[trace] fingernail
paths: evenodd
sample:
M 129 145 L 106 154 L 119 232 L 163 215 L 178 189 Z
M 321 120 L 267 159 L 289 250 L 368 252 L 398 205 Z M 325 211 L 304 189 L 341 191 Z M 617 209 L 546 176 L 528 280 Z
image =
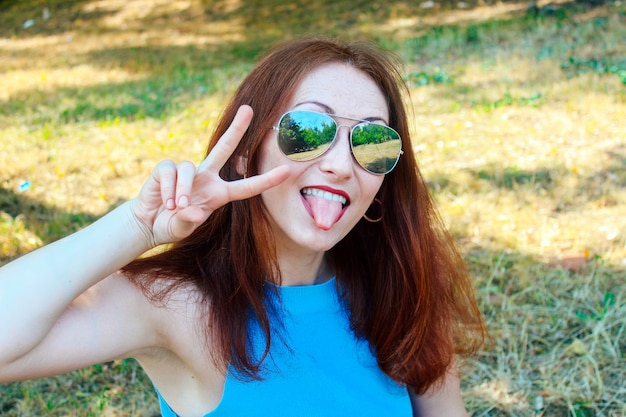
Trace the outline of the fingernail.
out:
M 166 202 L 166 208 L 170 210 L 174 209 L 175 207 L 175 203 L 173 199 L 168 199 Z
M 179 198 L 178 205 L 179 206 L 184 208 L 187 207 L 189 205 L 189 201 L 187 196 L 182 196 Z

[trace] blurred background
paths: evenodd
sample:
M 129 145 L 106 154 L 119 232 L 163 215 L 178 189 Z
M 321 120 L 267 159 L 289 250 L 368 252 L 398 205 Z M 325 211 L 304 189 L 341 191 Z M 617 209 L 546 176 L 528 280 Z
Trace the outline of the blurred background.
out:
M 225 102 L 260 54 L 277 42 L 296 36 L 311 34 L 370 40 L 398 54 L 404 60 L 414 146 L 422 171 L 470 268 L 479 302 L 493 339 L 478 357 L 462 362 L 462 387 L 467 406 L 473 416 L 626 416 L 626 84 L 626 3 L 619 1 L 425 1 L 146 0 L 0 0 L 0 264 L 81 228 L 133 196 L 160 159 L 201 161 L 208 139 Z M 158 416 L 158 406 L 151 384 L 133 360 L 106 363 L 55 378 L 0 385 L 0 416 Z

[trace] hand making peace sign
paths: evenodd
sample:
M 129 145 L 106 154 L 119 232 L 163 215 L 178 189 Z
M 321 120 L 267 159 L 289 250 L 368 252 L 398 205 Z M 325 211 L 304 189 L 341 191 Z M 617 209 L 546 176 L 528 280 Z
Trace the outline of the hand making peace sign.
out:
M 133 209 L 137 219 L 142 225 L 151 246 L 178 241 L 188 236 L 217 209 L 232 201 L 247 199 L 283 182 L 289 176 L 289 167 L 281 166 L 259 175 L 232 182 L 223 180 L 218 173 L 234 151 L 250 123 L 253 113 L 249 106 L 241 106 L 229 127 L 213 149 L 197 168 L 192 163 L 187 161 L 176 164 L 172 161 L 163 161 L 156 166 L 142 188 Z

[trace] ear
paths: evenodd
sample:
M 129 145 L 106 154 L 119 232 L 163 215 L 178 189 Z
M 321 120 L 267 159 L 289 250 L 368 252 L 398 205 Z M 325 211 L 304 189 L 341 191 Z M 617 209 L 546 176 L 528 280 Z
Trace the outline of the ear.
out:
M 245 178 L 246 176 L 247 169 L 248 159 L 246 156 L 238 155 L 235 158 L 235 168 L 238 174 Z

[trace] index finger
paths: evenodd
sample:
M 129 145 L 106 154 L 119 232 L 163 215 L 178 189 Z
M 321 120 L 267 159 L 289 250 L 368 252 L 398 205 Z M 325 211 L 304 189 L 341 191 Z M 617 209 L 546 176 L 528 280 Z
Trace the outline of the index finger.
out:
M 201 172 L 206 170 L 219 171 L 230 157 L 233 153 L 250 124 L 253 115 L 253 111 L 251 107 L 247 105 L 242 105 L 239 108 L 233 120 L 230 125 L 204 160 L 198 166 L 197 172 Z
M 287 179 L 290 173 L 290 168 L 286 165 L 281 165 L 270 170 L 270 171 L 241 180 L 229 182 L 228 196 L 228 200 L 231 201 L 247 199 L 260 194 L 265 191 L 281 183 Z

